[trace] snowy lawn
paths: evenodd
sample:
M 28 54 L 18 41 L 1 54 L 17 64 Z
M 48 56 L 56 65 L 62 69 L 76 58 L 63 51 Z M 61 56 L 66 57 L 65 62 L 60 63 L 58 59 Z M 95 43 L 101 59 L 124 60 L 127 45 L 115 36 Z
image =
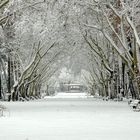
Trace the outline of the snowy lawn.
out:
M 58 94 L 57 92 L 55 96 L 48 96 L 44 97 L 45 99 L 52 98 L 62 98 L 60 99 L 65 98 L 85 98 L 89 97 L 87 93 L 83 92 L 79 93 L 75 92 L 75 93 L 66 92 L 68 93 L 62 92 L 58 92 Z
M 0 140 L 126 140 L 140 140 L 140 112 L 133 112 L 127 104 L 126 102 L 118 102 L 108 101 L 108 102 L 100 100 L 90 99 L 46 99 L 42 100 L 29 102 L 2 102 L 3 105 L 7 106 L 10 111 L 10 117 L 8 114 L 4 117 L 0 117 Z

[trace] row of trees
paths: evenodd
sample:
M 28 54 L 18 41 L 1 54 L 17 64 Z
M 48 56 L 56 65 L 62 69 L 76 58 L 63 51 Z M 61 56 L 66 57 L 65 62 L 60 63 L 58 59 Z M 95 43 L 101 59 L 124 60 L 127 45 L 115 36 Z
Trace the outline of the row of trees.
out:
M 1 63 L 2 65 L 0 70 L 1 74 L 1 91 L 1 98 L 5 99 L 8 94 L 8 100 L 29 100 L 30 98 L 39 97 L 41 96 L 40 92 L 42 84 L 50 79 L 50 78 L 56 71 L 60 67 L 67 50 L 64 45 L 63 40 L 64 35 L 60 37 L 60 35 L 65 33 L 59 33 L 62 29 L 60 21 L 56 16 L 61 9 L 53 10 L 53 3 L 45 1 L 16 1 L 16 0 L 8 3 L 2 10 L 3 16 L 7 17 L 1 26 L 2 28 L 3 38 L 0 49 L 2 56 Z M 60 24 L 54 24 L 58 22 Z
M 97 1 L 90 1 L 82 2 L 81 7 L 85 7 L 81 16 L 85 15 L 85 19 L 80 18 L 79 24 L 80 24 L 82 34 L 89 47 L 90 51 L 90 57 L 88 58 L 92 60 L 91 65 L 92 63 L 93 67 L 90 71 L 91 71 L 90 84 L 91 89 L 100 89 L 102 96 L 109 96 L 112 98 L 118 97 L 118 94 L 122 94 L 122 96 L 127 96 L 127 98 L 130 94 L 133 98 L 139 98 L 140 86 L 140 56 L 139 58 L 140 50 L 140 44 L 139 33 L 140 29 L 139 18 L 139 14 L 140 2 L 136 0 L 127 1 L 123 0 L 109 1 L 104 1 L 101 0 Z M 96 62 L 96 67 L 95 65 Z M 98 68 L 98 73 L 97 71 Z
M 0 98 L 4 99 L 6 95 L 5 92 L 9 93 L 9 100 L 29 99 L 31 97 L 36 97 L 40 96 L 40 90 L 43 82 L 49 82 L 49 80 L 59 69 L 68 63 L 64 61 L 69 57 L 71 58 L 74 72 L 84 69 L 88 72 L 84 75 L 84 80 L 86 80 L 90 91 L 93 94 L 98 91 L 101 96 L 110 96 L 110 98 L 114 98 L 121 94 L 125 97 L 130 95 L 134 98 L 139 98 L 140 86 L 140 45 L 139 32 L 140 28 L 139 19 L 139 14 L 140 2 L 137 0 L 91 0 L 62 0 L 64 1 L 54 0 L 50 1 L 46 0 L 31 1 L 25 0 L 15 0 L 11 1 L 7 0 L 1 0 L 0 3 L 1 16 L 0 21 L 0 64 Z

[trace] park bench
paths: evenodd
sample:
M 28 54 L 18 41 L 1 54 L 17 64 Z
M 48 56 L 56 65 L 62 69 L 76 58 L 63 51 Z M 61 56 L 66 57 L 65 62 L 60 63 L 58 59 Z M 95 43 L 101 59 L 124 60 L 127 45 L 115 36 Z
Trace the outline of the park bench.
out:
M 103 97 L 103 99 L 104 101 L 108 101 L 109 99 L 108 95 L 107 97 Z
M 130 107 L 132 107 L 134 111 L 140 111 L 140 100 L 135 100 L 130 102 Z

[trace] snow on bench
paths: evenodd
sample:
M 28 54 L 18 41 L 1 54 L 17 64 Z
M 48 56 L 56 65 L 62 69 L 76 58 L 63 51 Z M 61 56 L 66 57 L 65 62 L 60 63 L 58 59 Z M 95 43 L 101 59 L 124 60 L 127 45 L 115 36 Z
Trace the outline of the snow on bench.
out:
M 140 111 L 140 100 L 135 100 L 130 102 L 130 107 L 132 107 L 134 111 Z

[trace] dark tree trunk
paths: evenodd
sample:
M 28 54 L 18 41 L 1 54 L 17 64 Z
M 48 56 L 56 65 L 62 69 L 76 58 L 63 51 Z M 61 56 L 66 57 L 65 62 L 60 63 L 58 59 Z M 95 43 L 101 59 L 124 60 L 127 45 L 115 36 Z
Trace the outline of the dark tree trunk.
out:
M 108 90 L 108 80 L 105 85 L 105 89 L 106 97 L 110 96 L 109 95 Z
M 136 95 L 133 84 L 132 80 L 130 79 L 129 87 L 132 95 L 133 100 L 134 99 L 136 99 Z
M 7 81 L 8 95 L 7 94 L 8 98 L 8 101 L 12 100 L 11 99 L 11 65 L 10 52 L 8 54 L 8 73 L 7 71 L 8 75 L 8 79 L 7 80 L 9 81 Z
M 8 55 L 8 92 L 10 95 L 11 91 L 11 70 L 10 65 L 11 67 L 10 56 L 10 52 Z
M 122 63 L 122 89 L 123 89 L 121 93 L 124 98 L 125 94 L 125 92 L 124 94 L 125 88 L 125 65 L 126 64 Z
M 0 99 L 2 99 L 2 86 L 1 77 L 1 73 L 0 75 Z

